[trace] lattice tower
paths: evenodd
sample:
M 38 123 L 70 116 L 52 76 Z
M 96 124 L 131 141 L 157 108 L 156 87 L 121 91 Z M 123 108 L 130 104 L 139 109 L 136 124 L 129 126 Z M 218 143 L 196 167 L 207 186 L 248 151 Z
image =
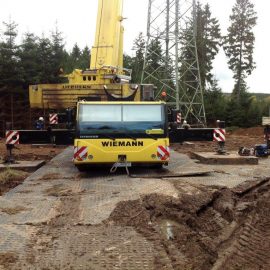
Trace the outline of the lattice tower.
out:
M 197 48 L 196 41 L 196 0 L 149 0 L 148 9 L 147 35 L 145 55 L 142 77 L 142 83 L 154 83 L 157 87 L 155 94 L 157 100 L 160 96 L 162 91 L 166 91 L 167 95 L 167 100 L 170 105 L 181 111 L 183 117 L 191 123 L 195 125 L 202 126 L 206 126 L 206 121 L 202 87 L 201 82 Z

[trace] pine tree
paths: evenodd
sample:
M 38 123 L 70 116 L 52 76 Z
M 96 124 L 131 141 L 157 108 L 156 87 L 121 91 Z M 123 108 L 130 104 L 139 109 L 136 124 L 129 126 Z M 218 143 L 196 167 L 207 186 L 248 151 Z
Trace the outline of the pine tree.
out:
M 141 81 L 143 66 L 144 60 L 145 44 L 146 46 L 145 41 L 142 33 L 140 32 L 138 36 L 134 41 L 133 46 L 133 50 L 135 50 L 135 55 L 132 62 L 134 62 L 131 64 L 132 74 L 132 82 L 136 83 L 140 83 Z
M 10 20 L 9 23 L 3 22 L 5 29 L 3 33 L 4 40 L 0 44 L 0 88 L 9 88 L 14 87 L 21 84 L 22 80 L 20 72 L 20 68 L 18 58 L 18 47 L 15 42 L 17 35 L 17 24 L 13 21 Z
M 262 115 L 262 111 L 260 107 L 260 105 L 256 97 L 257 96 L 251 96 L 249 99 L 249 104 L 248 109 L 246 115 L 246 126 L 249 127 L 255 126 L 261 124 Z
M 62 67 L 63 69 L 65 56 L 64 45 L 64 40 L 62 36 L 62 32 L 60 32 L 57 26 L 57 24 L 53 32 L 52 30 L 51 39 L 52 37 L 51 44 L 52 54 L 51 65 L 51 69 L 52 83 L 59 83 L 63 82 L 63 78 L 59 77 L 59 72 Z
M 79 68 L 83 70 L 89 69 L 90 67 L 90 50 L 88 46 L 84 46 L 86 47 L 83 49 L 79 58 Z
M 201 81 L 203 89 L 205 89 L 207 81 L 210 85 L 213 81 L 212 68 L 213 70 L 213 61 L 219 51 L 220 44 L 221 42 L 221 38 L 220 27 L 217 19 L 212 17 L 209 4 L 206 4 L 203 8 L 199 2 L 196 9 L 197 21 L 197 30 L 196 41 L 197 45 L 198 57 L 200 67 L 200 71 Z
M 79 62 L 81 55 L 81 51 L 76 42 L 75 45 L 74 45 L 70 55 L 72 66 L 73 64 L 73 68 L 79 68 Z
M 213 123 L 217 120 L 223 120 L 224 118 L 226 106 L 226 100 L 224 94 L 223 94 L 221 89 L 218 84 L 218 80 L 214 77 L 213 77 L 211 86 L 205 90 L 205 100 L 204 98 L 205 104 L 205 108 L 206 114 L 208 121 Z
M 22 43 L 20 46 L 19 54 L 22 78 L 23 78 L 23 85 L 24 89 L 27 89 L 30 84 L 37 84 L 39 81 L 39 71 L 38 73 L 39 68 L 38 57 L 37 58 L 38 52 L 38 47 L 37 40 L 38 38 L 32 33 L 27 32 L 29 33 L 25 33 Z
M 168 71 L 167 65 L 166 67 L 167 62 L 163 54 L 161 43 L 162 42 L 158 39 L 153 39 L 150 43 L 148 49 L 148 54 L 147 52 L 146 58 L 147 66 L 145 70 L 146 72 L 145 77 L 146 77 L 144 81 L 146 83 L 154 84 L 155 85 L 157 90 L 156 91 L 155 96 L 163 90 L 167 91 L 167 94 L 170 95 L 168 89 L 164 89 L 164 84 L 161 80 L 166 80 L 166 84 L 168 84 Z
M 123 64 L 124 68 L 125 68 L 133 70 L 133 64 L 135 60 L 135 59 L 128 55 L 124 53 L 123 58 Z M 134 82 L 136 82 L 135 80 Z M 133 79 L 133 76 L 132 77 Z
M 188 23 L 186 29 L 182 30 L 180 42 L 182 45 L 182 52 L 180 57 L 181 69 L 181 82 L 182 88 L 186 93 L 186 82 L 196 81 L 196 76 L 193 71 L 197 69 L 196 62 L 196 53 L 195 48 L 197 47 L 197 52 L 200 71 L 201 82 L 203 90 L 205 90 L 207 83 L 213 84 L 213 77 L 212 73 L 213 65 L 213 61 L 218 53 L 221 41 L 221 36 L 219 24 L 217 19 L 212 17 L 209 4 L 205 5 L 204 7 L 198 2 L 196 9 L 196 27 L 194 27 L 195 22 L 192 20 Z M 194 28 L 196 31 L 195 35 L 196 47 L 194 44 Z M 196 88 L 196 85 L 192 86 Z
M 228 29 L 228 33 L 224 41 L 224 48 L 228 61 L 229 68 L 233 71 L 234 75 L 235 82 L 235 86 L 233 90 L 234 94 L 237 98 L 238 103 L 240 102 L 241 94 L 246 91 L 245 85 L 244 81 L 247 76 L 251 74 L 255 67 L 255 63 L 253 59 L 253 54 L 255 37 L 252 30 L 255 25 L 257 20 L 256 13 L 254 10 L 254 5 L 248 0 L 236 0 L 236 4 L 234 6 L 232 10 L 232 14 L 230 17 L 231 25 Z
M 190 22 L 186 29 L 183 29 L 181 36 L 180 42 L 182 47 L 181 54 L 179 58 L 180 66 L 180 75 L 179 82 L 181 94 L 185 93 L 185 98 L 191 101 L 194 90 L 197 89 L 198 81 L 197 74 L 198 66 L 197 68 L 196 52 L 196 48 L 194 42 L 194 29 L 193 22 Z
M 49 39 L 43 36 L 38 40 L 38 50 L 37 57 L 39 65 L 38 72 L 38 79 L 39 83 L 54 83 L 54 77 L 53 72 L 54 74 L 54 68 L 52 68 L 52 60 L 53 56 L 52 51 L 52 45 Z

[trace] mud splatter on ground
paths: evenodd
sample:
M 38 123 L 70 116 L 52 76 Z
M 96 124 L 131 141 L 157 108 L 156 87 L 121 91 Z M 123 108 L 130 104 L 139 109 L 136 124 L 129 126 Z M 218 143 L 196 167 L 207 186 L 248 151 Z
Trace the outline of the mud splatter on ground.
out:
M 0 207 L 0 212 L 5 213 L 9 215 L 15 215 L 24 211 L 29 210 L 26 208 L 21 206 L 17 206 L 17 207 L 8 208 L 4 208 Z
M 5 270 L 7 270 L 12 269 L 14 262 L 15 264 L 18 259 L 18 256 L 15 254 L 11 252 L 8 252 L 4 253 L 0 253 L 0 266 L 3 266 Z
M 71 189 L 67 189 L 64 185 L 60 184 L 56 185 L 55 185 L 45 190 L 45 194 L 49 196 L 59 197 L 64 196 L 68 196 L 72 194 L 72 190 Z

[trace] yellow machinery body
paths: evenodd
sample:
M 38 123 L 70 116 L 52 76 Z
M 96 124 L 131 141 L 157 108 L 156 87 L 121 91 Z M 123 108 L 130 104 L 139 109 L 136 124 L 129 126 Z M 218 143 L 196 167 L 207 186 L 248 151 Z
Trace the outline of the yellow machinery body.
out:
M 90 69 L 84 70 L 75 69 L 71 74 L 64 76 L 68 79 L 68 83 L 31 85 L 29 89 L 30 103 L 31 108 L 46 109 L 58 111 L 69 108 L 77 108 L 76 134 L 74 144 L 74 163 L 78 168 L 85 165 L 100 164 L 128 163 L 132 164 L 147 163 L 160 165 L 167 164 L 169 160 L 169 143 L 165 110 L 166 104 L 159 102 L 144 102 L 153 100 L 153 85 L 133 85 L 129 83 L 133 71 L 123 68 L 123 32 L 122 19 L 123 0 L 98 0 L 98 10 L 96 27 L 95 42 L 91 50 Z M 116 113 L 109 114 L 109 110 L 120 109 L 122 117 L 133 117 L 133 120 L 106 120 L 105 116 L 109 118 Z M 86 113 L 82 114 L 80 110 L 84 105 Z M 156 120 L 155 110 L 161 119 Z M 122 115 L 123 109 L 130 110 Z M 104 107 L 101 111 L 99 105 Z M 93 107 L 97 110 L 90 111 Z
M 170 156 L 169 149 L 169 140 L 167 136 L 166 103 L 162 102 L 112 102 L 79 102 L 77 116 L 77 134 L 74 145 L 74 163 L 78 168 L 83 165 L 112 164 L 117 162 L 121 163 L 138 164 L 151 164 L 160 165 L 167 164 Z M 120 118 L 116 121 L 112 122 L 112 116 L 107 116 L 109 112 L 115 119 Z M 104 110 L 104 118 L 100 112 L 100 109 Z M 119 109 L 119 118 L 117 115 L 117 106 Z M 143 116 L 136 112 L 142 111 Z M 111 117 L 110 119 L 104 121 L 107 117 Z M 131 111 L 135 112 L 131 115 Z
M 85 70 L 75 69 L 71 74 L 67 75 L 68 83 L 62 84 L 50 84 L 30 85 L 29 89 L 30 103 L 31 108 L 48 109 L 64 109 L 70 107 L 76 107 L 77 101 L 91 97 L 94 100 L 107 101 L 108 97 L 106 90 L 111 94 L 120 98 L 124 98 L 133 95 L 133 100 L 137 101 L 142 100 L 140 89 L 134 90 L 135 86 L 130 85 L 131 75 L 132 71 L 127 69 L 123 68 L 123 37 L 124 29 L 122 25 L 123 16 L 122 18 L 123 0 L 99 0 L 96 28 L 95 41 L 94 45 L 91 50 L 91 60 L 89 69 Z
M 115 139 L 114 141 L 107 139 L 76 139 L 74 145 L 75 152 L 74 161 L 74 165 L 85 165 L 112 164 L 118 162 L 123 162 L 132 163 L 132 165 L 143 164 L 167 164 L 169 161 L 169 155 L 167 154 L 166 159 L 161 159 L 158 155 L 159 148 L 162 146 L 168 153 L 169 144 L 169 138 L 164 138 L 155 140 L 151 139 L 139 139 L 139 137 L 136 141 L 129 139 Z M 82 157 L 76 154 L 77 149 L 82 149 L 80 148 L 84 148 L 86 152 L 84 156 Z M 122 156 L 126 158 L 122 160 L 118 158 Z

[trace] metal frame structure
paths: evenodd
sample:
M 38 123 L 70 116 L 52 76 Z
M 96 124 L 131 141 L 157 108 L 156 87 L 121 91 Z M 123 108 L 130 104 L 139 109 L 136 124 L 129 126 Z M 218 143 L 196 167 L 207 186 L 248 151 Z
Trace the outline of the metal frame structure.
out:
M 156 99 L 160 96 L 162 91 L 166 91 L 168 103 L 173 106 L 182 113 L 182 117 L 187 120 L 192 124 L 204 127 L 206 126 L 206 119 L 200 73 L 196 40 L 196 0 L 149 0 L 148 9 L 147 37 L 142 78 L 141 83 L 152 83 L 157 86 Z

